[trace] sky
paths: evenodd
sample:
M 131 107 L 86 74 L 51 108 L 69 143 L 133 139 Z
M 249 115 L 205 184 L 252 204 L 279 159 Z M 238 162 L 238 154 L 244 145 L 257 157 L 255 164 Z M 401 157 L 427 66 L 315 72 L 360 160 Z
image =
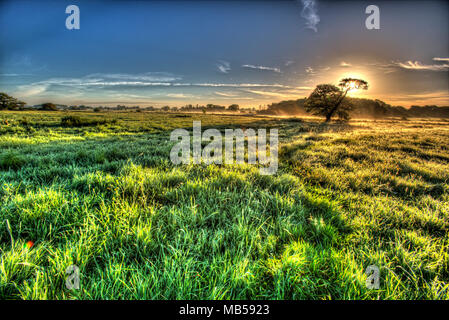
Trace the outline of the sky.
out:
M 236 103 L 244 107 L 256 107 L 280 101 L 307 97 L 318 83 L 336 83 L 343 77 L 356 77 L 369 81 L 368 91 L 350 93 L 354 97 L 376 98 L 391 104 L 404 106 L 433 104 L 449 106 L 449 1 L 321 1 L 317 0 L 283 1 L 144 1 L 94 1 L 64 1 L 0 0 L 0 90 L 16 97 L 30 105 L 48 102 L 70 105 L 80 104 L 114 106 L 118 104 L 149 106 L 200 104 L 210 103 L 224 105 Z M 368 30 L 365 25 L 366 7 L 374 3 L 380 8 L 380 30 Z M 66 29 L 66 6 L 76 4 L 80 11 L 80 30 Z

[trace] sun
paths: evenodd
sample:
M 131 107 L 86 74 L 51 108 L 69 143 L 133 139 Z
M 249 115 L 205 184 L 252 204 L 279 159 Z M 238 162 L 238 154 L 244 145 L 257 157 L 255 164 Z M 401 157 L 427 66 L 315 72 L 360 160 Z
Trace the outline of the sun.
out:
M 358 88 L 355 82 L 352 82 L 348 84 L 349 90 L 347 91 L 353 91 L 358 89 Z
M 339 79 L 340 82 L 343 79 L 353 79 L 356 81 L 349 81 L 345 82 L 344 87 L 343 89 L 348 91 L 346 92 L 349 93 L 354 97 L 361 97 L 365 96 L 365 95 L 364 91 L 368 88 L 367 87 L 365 88 L 363 84 L 356 80 L 368 81 L 367 82 L 368 84 L 371 80 L 367 79 L 366 73 L 362 73 L 351 71 L 350 72 L 346 72 L 342 74 L 340 74 Z

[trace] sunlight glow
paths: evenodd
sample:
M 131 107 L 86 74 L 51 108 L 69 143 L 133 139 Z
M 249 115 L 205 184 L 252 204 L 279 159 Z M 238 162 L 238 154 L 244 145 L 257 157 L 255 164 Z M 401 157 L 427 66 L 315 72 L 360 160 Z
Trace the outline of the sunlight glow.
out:
M 358 88 L 355 82 L 350 82 L 348 86 L 349 86 L 349 90 L 347 91 L 353 91 L 358 89 Z

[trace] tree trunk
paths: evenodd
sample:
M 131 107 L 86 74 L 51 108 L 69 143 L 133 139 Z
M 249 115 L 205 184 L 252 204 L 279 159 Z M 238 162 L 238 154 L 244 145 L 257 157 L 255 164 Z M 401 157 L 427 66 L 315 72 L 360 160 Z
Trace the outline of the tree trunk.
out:
M 334 114 L 338 109 L 338 108 L 344 99 L 349 89 L 346 89 L 346 90 L 342 96 L 337 102 L 335 105 L 326 116 L 326 118 L 325 123 L 330 122 L 331 119 Z

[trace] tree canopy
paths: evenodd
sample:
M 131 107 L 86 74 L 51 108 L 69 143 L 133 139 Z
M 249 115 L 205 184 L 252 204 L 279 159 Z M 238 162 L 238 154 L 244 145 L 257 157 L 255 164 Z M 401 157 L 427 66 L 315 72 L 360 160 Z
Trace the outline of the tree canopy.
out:
M 239 105 L 237 104 L 232 104 L 226 108 L 230 111 L 238 111 L 239 109 Z
M 41 106 L 41 110 L 50 111 L 56 111 L 58 110 L 57 106 L 53 103 L 47 102 L 48 103 L 43 103 Z
M 334 115 L 336 115 L 342 120 L 349 120 L 349 112 L 352 108 L 352 104 L 344 99 L 349 91 L 362 89 L 363 90 L 368 90 L 368 84 L 365 80 L 349 78 L 345 78 L 340 81 L 338 86 L 330 84 L 319 84 L 310 95 L 304 104 L 306 111 L 319 116 L 324 116 L 326 122 L 329 122 Z
M 23 107 L 26 103 L 19 100 L 5 93 L 1 92 L 0 93 L 0 110 L 6 110 L 4 109 L 11 110 L 12 110 Z

